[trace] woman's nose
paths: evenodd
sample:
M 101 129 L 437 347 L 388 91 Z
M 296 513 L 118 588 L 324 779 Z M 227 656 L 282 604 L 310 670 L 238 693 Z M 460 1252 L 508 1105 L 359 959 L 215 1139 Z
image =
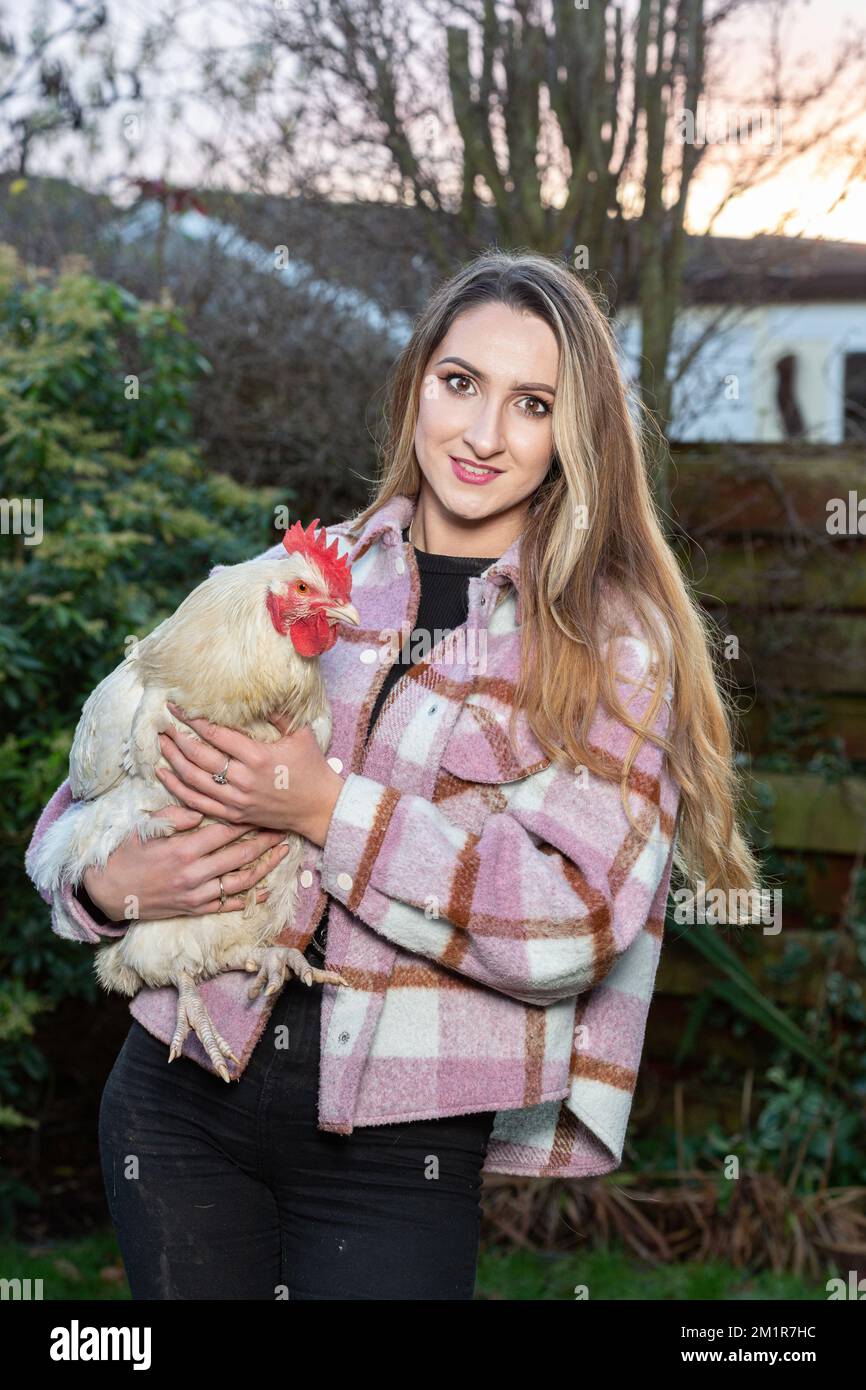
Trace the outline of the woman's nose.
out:
M 467 426 L 463 438 L 473 449 L 480 459 L 502 450 L 504 443 L 502 434 L 501 409 L 496 402 L 489 400 L 479 405 L 477 413 Z

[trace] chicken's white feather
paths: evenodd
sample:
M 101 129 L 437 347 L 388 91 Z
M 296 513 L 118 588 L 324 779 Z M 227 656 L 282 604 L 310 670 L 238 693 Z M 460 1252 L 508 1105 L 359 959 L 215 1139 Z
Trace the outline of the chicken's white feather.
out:
M 56 895 L 67 883 L 79 888 L 89 867 L 103 868 L 110 855 L 135 832 L 142 838 L 175 833 L 170 823 L 152 814 L 177 801 L 155 777 L 155 766 L 167 767 L 159 749 L 158 733 L 175 722 L 165 704 L 170 698 L 190 715 L 233 727 L 265 742 L 281 737 L 267 716 L 278 711 L 289 717 L 291 732 L 309 722 L 324 753 L 331 740 L 331 716 L 317 659 L 301 658 L 289 637 L 276 630 L 267 610 L 267 593 L 283 595 L 297 579 L 326 591 L 323 573 L 304 553 L 282 553 L 219 569 L 200 585 L 100 683 L 85 703 L 73 742 L 70 760 L 70 782 L 75 802 L 47 831 L 27 863 L 37 887 Z M 176 981 L 181 970 L 199 982 L 236 965 L 239 950 L 274 943 L 294 914 L 303 842 L 297 835 L 287 835 L 290 851 L 257 887 L 271 890 L 267 903 L 257 903 L 252 889 L 243 911 L 141 922 L 133 898 L 126 909 L 131 925 L 123 937 L 96 952 L 96 970 L 103 987 L 131 995 L 144 985 L 157 986 Z
M 135 713 L 143 692 L 138 666 L 132 649 L 128 658 L 123 661 L 98 685 L 85 702 L 72 744 L 69 763 L 69 777 L 72 794 L 76 800 L 90 800 L 102 795 L 118 783 L 124 775 L 124 751 Z

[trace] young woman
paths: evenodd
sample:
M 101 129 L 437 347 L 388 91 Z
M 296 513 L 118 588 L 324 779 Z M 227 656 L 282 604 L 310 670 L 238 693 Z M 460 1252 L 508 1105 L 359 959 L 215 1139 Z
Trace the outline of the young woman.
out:
M 714 677 L 707 632 L 659 527 L 608 324 L 585 287 L 564 265 L 538 255 L 487 252 L 442 285 L 423 311 L 393 373 L 385 463 L 375 499 L 357 518 L 327 529 L 353 564 L 353 598 L 363 621 L 321 659 L 335 723 L 327 758 L 306 729 L 263 746 L 229 729 L 190 720 L 202 740 L 164 735 L 164 784 L 178 799 L 172 838 L 125 845 L 55 911 L 55 929 L 92 941 L 122 930 L 123 902 L 134 892 L 142 920 L 198 911 L 221 895 L 235 908 L 273 860 L 251 870 L 244 829 L 263 827 L 253 851 L 274 854 L 288 829 L 308 838 L 297 917 L 283 939 L 342 974 L 348 985 L 305 989 L 275 966 L 264 1008 L 247 1003 L 248 980 L 236 971 L 201 987 L 214 1025 L 239 1055 L 239 1077 L 226 1087 L 193 1037 L 173 1066 L 166 1065 L 170 991 L 143 991 L 132 1004 L 135 1020 L 103 1093 L 99 1134 L 107 1195 L 134 1298 L 471 1299 L 474 1290 L 482 1171 L 572 1175 L 609 1171 L 619 1164 L 661 940 L 673 860 L 687 880 L 727 889 L 751 888 L 756 869 L 737 827 L 730 720 Z M 42 819 L 63 809 L 62 787 Z M 226 824 L 194 829 L 204 813 Z

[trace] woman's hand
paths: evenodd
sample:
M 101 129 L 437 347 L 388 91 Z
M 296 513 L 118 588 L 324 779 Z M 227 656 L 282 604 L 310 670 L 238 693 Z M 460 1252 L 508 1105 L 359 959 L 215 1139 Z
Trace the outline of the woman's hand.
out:
M 287 721 L 276 715 L 270 720 L 283 735 L 278 742 L 264 743 L 232 729 L 201 719 L 190 719 L 169 701 L 170 712 L 199 735 L 198 739 L 173 727 L 159 738 L 162 753 L 172 770 L 156 768 L 162 784 L 185 806 L 233 824 L 244 822 L 299 834 L 323 846 L 333 810 L 344 781 L 328 764 L 308 724 L 292 734 L 286 734 Z M 214 774 L 225 770 L 226 784 L 214 782 Z
M 171 822 L 178 833 L 141 841 L 136 835 L 111 853 L 103 870 L 89 869 L 84 876 L 84 886 L 91 899 L 111 921 L 136 920 L 156 920 L 185 915 L 197 916 L 220 911 L 219 878 L 223 881 L 226 898 L 222 911 L 240 910 L 245 904 L 245 893 L 275 867 L 288 851 L 283 832 L 263 829 L 246 841 L 239 838 L 255 827 L 249 824 L 210 825 L 195 830 L 203 816 L 180 805 L 150 813 Z M 262 854 L 266 854 L 261 863 L 247 867 Z M 266 892 L 258 892 L 256 901 L 265 901 Z

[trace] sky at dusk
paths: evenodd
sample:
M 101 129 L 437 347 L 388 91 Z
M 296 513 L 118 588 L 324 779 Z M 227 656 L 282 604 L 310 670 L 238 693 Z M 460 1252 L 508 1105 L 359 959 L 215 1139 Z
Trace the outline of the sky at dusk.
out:
M 729 205 L 712 227 L 717 234 L 749 237 L 761 231 L 782 230 L 790 234 L 841 240 L 866 241 L 866 184 L 862 167 L 857 179 L 849 179 L 850 162 L 831 148 L 820 162 L 808 156 L 797 161 L 776 178 L 748 192 Z M 789 69 L 798 82 L 831 67 L 838 45 L 844 45 L 851 26 L 866 27 L 866 0 L 810 0 L 786 5 L 782 45 L 792 58 Z M 768 29 L 751 17 L 732 37 L 729 80 L 724 91 L 731 105 L 750 110 L 767 52 Z M 692 190 L 688 220 L 691 231 L 705 231 L 725 183 L 716 161 L 708 157 Z M 848 124 L 834 119 L 837 113 L 829 102 L 821 106 L 821 119 L 832 129 L 831 140 L 841 147 L 849 143 L 866 152 L 866 118 L 862 116 Z M 784 149 L 787 134 L 782 120 L 778 133 Z M 857 104 L 856 91 L 850 91 L 853 106 Z
M 742 237 L 773 231 L 841 240 L 866 241 L 866 115 L 845 119 L 866 100 L 866 78 L 858 90 L 839 91 L 814 114 L 831 138 L 821 163 L 810 154 L 793 160 L 778 176 L 755 187 L 729 204 L 710 226 L 714 233 Z M 866 0 L 787 0 L 782 6 L 782 46 L 787 59 L 782 99 L 830 68 L 840 43 L 852 48 L 853 26 L 866 32 Z M 751 8 L 743 19 L 729 24 L 719 61 L 717 95 L 706 107 L 711 132 L 733 112 L 748 116 L 760 108 L 756 95 L 765 90 L 771 31 L 767 19 L 769 2 L 763 14 Z M 212 128 L 213 113 L 192 107 L 181 122 L 170 116 L 171 86 L 186 87 L 190 73 L 188 60 L 181 54 L 165 64 L 161 112 L 153 118 L 151 142 L 136 153 L 135 172 L 182 183 L 197 182 L 193 137 Z M 93 188 L 114 174 L 114 186 L 103 184 L 114 194 L 119 172 L 129 167 L 129 150 L 108 121 L 103 152 L 94 156 L 69 142 L 41 154 L 32 172 L 59 173 Z M 687 225 L 693 232 L 707 231 L 727 184 L 730 166 L 740 155 L 735 143 L 726 145 L 717 141 L 701 163 L 690 194 Z M 167 8 L 183 16 L 184 34 L 191 53 L 200 53 L 207 39 L 230 45 L 243 33 L 236 26 L 237 10 L 220 0 L 204 5 L 187 3 Z M 127 0 L 118 8 L 115 1 L 111 12 L 130 41 L 159 8 L 141 0 Z M 778 112 L 764 107 L 766 131 L 776 120 L 775 138 L 784 152 L 794 147 L 796 132 L 789 132 Z M 13 6 L 14 19 L 23 24 L 29 5 Z M 853 178 L 851 151 L 859 152 L 860 168 Z M 0 4 L 6 21 L 10 10 Z

